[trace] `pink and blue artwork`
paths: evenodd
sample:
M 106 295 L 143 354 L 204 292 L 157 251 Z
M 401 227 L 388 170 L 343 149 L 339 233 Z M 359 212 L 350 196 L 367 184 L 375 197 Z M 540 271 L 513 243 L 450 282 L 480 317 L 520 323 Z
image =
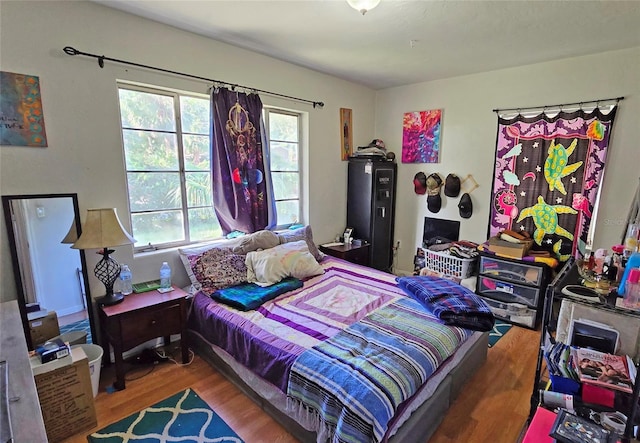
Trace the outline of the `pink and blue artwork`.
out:
M 405 113 L 403 119 L 402 163 L 439 163 L 440 151 L 441 122 L 442 110 L 430 110 Z
M 33 147 L 46 147 L 47 143 L 41 98 L 39 80 L 37 76 L 5 72 L 0 72 L 0 145 L 24 146 Z

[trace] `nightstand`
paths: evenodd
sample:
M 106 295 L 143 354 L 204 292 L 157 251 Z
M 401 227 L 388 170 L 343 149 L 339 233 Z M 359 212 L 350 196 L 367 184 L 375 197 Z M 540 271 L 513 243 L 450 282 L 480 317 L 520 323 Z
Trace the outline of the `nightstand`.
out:
M 351 244 L 346 244 L 328 246 L 320 245 L 319 249 L 324 253 L 353 263 L 365 266 L 369 266 L 369 251 L 370 245 L 367 243 L 359 246 L 355 246 Z
M 162 294 L 156 290 L 142 293 L 134 293 L 126 296 L 123 302 L 110 306 L 100 306 L 99 313 L 103 343 L 108 362 L 110 361 L 109 350 L 109 343 L 113 348 L 115 358 L 116 380 L 113 386 L 119 390 L 125 389 L 125 374 L 123 358 L 123 352 L 154 338 L 163 336 L 165 344 L 169 343 L 170 334 L 181 334 L 181 341 L 182 361 L 187 364 L 189 357 L 186 329 L 187 293 L 174 285 L 174 291 Z

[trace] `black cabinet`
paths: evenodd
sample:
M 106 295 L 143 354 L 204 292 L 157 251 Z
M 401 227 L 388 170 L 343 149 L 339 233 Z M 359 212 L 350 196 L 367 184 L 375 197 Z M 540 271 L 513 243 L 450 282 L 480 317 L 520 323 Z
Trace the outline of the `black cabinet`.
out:
M 369 266 L 380 270 L 390 271 L 393 260 L 393 237 L 394 229 L 397 165 L 393 162 L 367 159 L 351 158 L 348 164 L 347 226 L 354 228 L 353 238 L 364 239 L 370 244 L 369 251 Z

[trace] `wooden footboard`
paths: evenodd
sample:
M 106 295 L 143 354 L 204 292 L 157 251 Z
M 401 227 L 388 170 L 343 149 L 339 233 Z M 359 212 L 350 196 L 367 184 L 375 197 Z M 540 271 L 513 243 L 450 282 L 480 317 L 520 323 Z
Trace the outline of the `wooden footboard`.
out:
M 389 441 L 391 443 L 423 443 L 432 436 L 445 416 L 450 405 L 461 391 L 466 383 L 484 363 L 486 359 L 488 346 L 488 334 L 484 333 L 472 346 L 460 362 L 443 380 L 430 398 L 417 408 Z M 237 375 L 235 371 L 221 358 L 214 352 L 210 344 L 198 334 L 190 332 L 189 342 L 195 352 L 233 383 L 296 438 L 302 442 L 316 443 L 316 433 L 305 429 L 299 424 L 270 403 L 261 396 Z

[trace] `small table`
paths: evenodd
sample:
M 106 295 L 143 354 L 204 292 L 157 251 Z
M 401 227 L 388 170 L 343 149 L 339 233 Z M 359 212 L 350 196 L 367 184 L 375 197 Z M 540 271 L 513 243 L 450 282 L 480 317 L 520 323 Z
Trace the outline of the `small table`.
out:
M 123 356 L 123 352 L 154 338 L 159 337 L 164 337 L 164 342 L 168 345 L 171 334 L 181 334 L 181 341 L 182 361 L 187 364 L 189 357 L 186 329 L 187 293 L 181 289 L 174 286 L 172 291 L 164 294 L 155 290 L 147 292 L 130 294 L 119 304 L 108 306 L 100 306 L 99 314 L 105 353 L 110 363 L 109 344 L 112 344 L 115 358 L 116 380 L 113 386 L 118 390 L 125 390 L 125 374 Z
M 322 252 L 332 256 L 346 260 L 353 263 L 365 266 L 369 266 L 369 249 L 370 245 L 368 243 L 357 246 L 350 244 L 344 244 L 327 246 L 321 245 L 319 248 Z

